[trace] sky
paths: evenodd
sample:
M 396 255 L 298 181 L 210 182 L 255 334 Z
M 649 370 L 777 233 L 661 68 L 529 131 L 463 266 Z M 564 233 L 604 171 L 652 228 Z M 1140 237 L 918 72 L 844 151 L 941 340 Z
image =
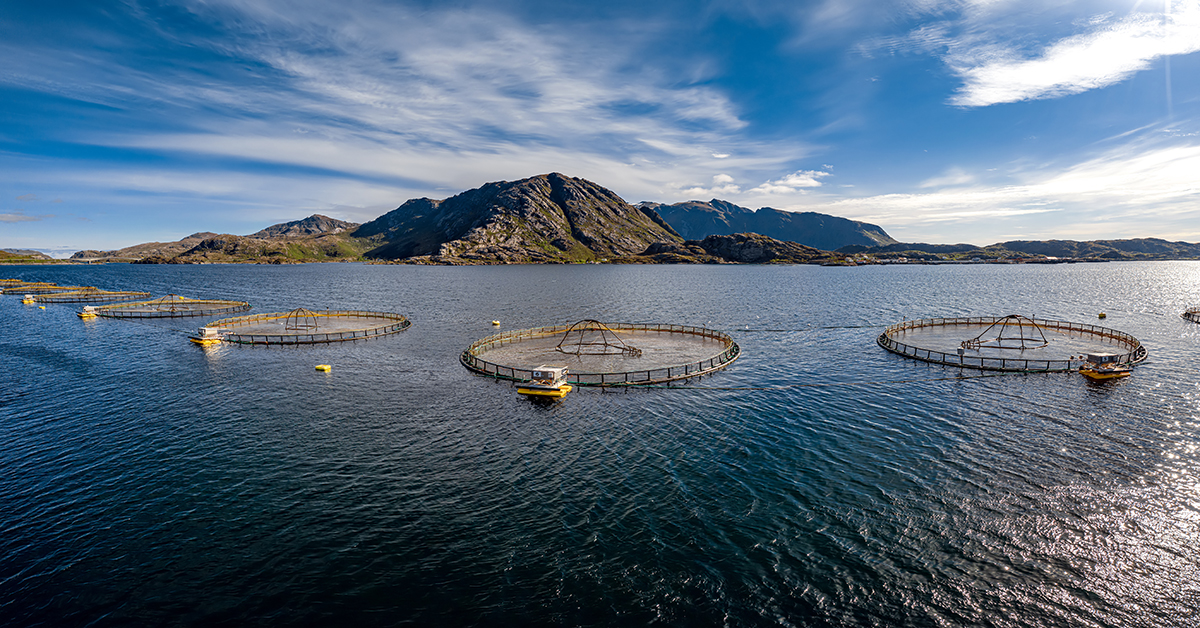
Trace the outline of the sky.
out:
M 557 172 L 594 181 L 633 203 L 720 199 L 747 207 L 820 212 L 878 225 L 899 241 L 985 245 L 1008 240 L 1156 238 L 1200 242 L 1200 0 L 704 0 L 609 1 L 540 0 L 438 1 L 328 0 L 0 1 L 0 248 L 32 248 L 63 255 L 79 249 L 113 249 L 149 241 L 173 241 L 199 231 L 243 234 L 317 213 L 355 222 L 368 222 L 414 197 L 445 198 L 490 182 Z

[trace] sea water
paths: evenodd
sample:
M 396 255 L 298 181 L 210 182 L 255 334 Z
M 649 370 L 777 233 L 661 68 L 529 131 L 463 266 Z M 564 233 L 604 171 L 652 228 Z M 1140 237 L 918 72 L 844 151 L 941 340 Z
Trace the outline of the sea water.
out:
M 206 319 L 80 321 L 72 305 L 27 306 L 11 295 L 0 297 L 0 621 L 1 625 L 275 625 L 1194 626 L 1200 601 L 1200 328 L 1178 314 L 1200 302 L 1200 262 L 827 268 L 812 266 L 556 266 L 434 267 L 339 264 L 287 266 L 0 266 L 0 276 L 252 302 L 255 312 L 340 308 L 399 312 L 414 321 L 411 329 L 384 339 L 308 347 L 197 346 L 186 340 Z M 689 324 L 726 331 L 741 345 L 742 357 L 725 371 L 671 388 L 608 391 L 580 388 L 554 403 L 522 398 L 511 384 L 469 374 L 457 357 L 473 341 L 497 331 L 584 320 Z M 885 325 L 917 317 L 1010 315 L 1102 324 L 1135 335 L 1150 350 L 1131 378 L 1095 384 L 1076 374 L 988 375 L 906 360 L 874 343 Z

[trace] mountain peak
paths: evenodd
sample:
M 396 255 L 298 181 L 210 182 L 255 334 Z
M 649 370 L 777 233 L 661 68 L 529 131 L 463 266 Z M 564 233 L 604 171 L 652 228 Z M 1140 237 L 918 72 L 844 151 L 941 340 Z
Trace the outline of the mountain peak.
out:
M 319 214 L 315 214 L 300 220 L 272 225 L 247 237 L 263 239 L 281 237 L 296 237 L 317 235 L 334 234 L 353 230 L 359 226 L 357 223 L 352 223 L 335 219 Z
M 454 263 L 510 263 L 583 261 L 637 254 L 653 242 L 681 240 L 653 212 L 633 207 L 611 191 L 590 181 L 553 172 L 515 181 L 492 182 L 444 200 L 421 199 L 409 201 L 385 215 L 360 227 L 355 236 L 383 235 L 387 243 L 370 252 L 369 256 L 393 259 L 427 256 L 432 260 Z

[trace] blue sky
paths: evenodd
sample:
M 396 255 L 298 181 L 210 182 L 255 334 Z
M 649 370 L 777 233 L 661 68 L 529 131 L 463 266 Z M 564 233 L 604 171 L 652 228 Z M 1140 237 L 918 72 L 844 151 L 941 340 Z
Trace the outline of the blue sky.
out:
M 175 240 L 199 230 L 243 234 L 315 213 L 363 223 L 414 197 L 444 198 L 490 181 L 518 179 L 554 171 L 595 181 L 632 202 L 725 199 L 741 205 L 826 213 L 877 224 L 902 241 L 987 244 L 1012 239 L 1093 239 L 1151 237 L 1200 242 L 1200 1 L 912 0 L 573 2 L 564 0 L 412 2 L 297 0 L 162 2 L 7 2 L 0 10 L 0 247 L 69 251 Z

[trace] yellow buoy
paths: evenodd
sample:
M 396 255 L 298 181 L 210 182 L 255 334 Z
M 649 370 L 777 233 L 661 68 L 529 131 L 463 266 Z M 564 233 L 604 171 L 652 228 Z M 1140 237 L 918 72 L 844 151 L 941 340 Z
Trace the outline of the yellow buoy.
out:
M 39 309 L 44 310 L 46 309 L 46 306 L 39 306 Z
M 314 368 L 318 371 L 327 372 L 331 372 L 331 365 L 325 364 L 319 364 Z
M 498 320 L 494 320 L 490 323 L 494 326 L 498 326 L 500 325 L 500 321 Z

